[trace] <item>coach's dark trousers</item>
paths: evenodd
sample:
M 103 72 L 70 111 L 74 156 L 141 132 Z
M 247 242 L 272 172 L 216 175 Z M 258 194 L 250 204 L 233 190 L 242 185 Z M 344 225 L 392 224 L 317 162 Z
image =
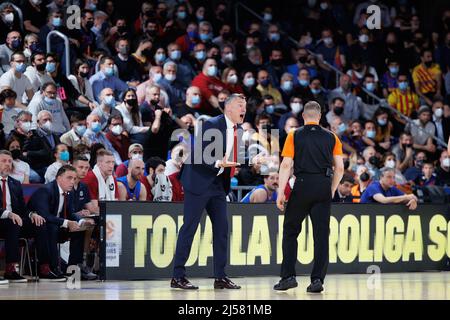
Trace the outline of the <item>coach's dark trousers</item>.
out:
M 314 245 L 314 263 L 311 275 L 311 280 L 320 279 L 323 284 L 327 270 L 329 259 L 329 228 L 331 204 L 331 178 L 324 175 L 312 174 L 301 174 L 297 178 L 285 211 L 285 216 L 283 228 L 283 238 L 282 242 L 283 258 L 281 269 L 281 277 L 296 276 L 295 266 L 297 261 L 297 250 L 298 246 L 297 239 L 301 231 L 302 223 L 306 216 L 310 215 L 312 221 Z
M 180 278 L 185 276 L 185 264 L 189 257 L 193 240 L 203 213 L 205 208 L 212 222 L 213 240 L 214 268 L 214 276 L 217 278 L 222 278 L 226 276 L 225 271 L 225 266 L 227 261 L 228 233 L 228 225 L 226 205 L 226 197 L 222 182 L 219 176 L 205 194 L 197 195 L 191 193 L 185 189 L 184 206 L 184 222 L 179 232 L 174 262 L 174 278 Z

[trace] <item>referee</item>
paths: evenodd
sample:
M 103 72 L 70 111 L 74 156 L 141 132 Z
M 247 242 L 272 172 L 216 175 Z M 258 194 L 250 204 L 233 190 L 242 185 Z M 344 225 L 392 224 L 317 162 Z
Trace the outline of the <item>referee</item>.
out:
M 344 172 L 344 168 L 342 156 L 342 144 L 337 136 L 319 125 L 321 117 L 321 106 L 316 101 L 310 101 L 304 106 L 303 117 L 306 126 L 288 134 L 282 154 L 284 158 L 281 164 L 279 176 L 279 190 L 284 190 L 290 177 L 290 172 L 293 166 L 296 179 L 292 193 L 286 206 L 282 244 L 283 258 L 281 269 L 281 280 L 274 286 L 274 290 L 286 290 L 297 286 L 295 266 L 297 261 L 297 238 L 301 231 L 302 222 L 306 216 L 310 215 L 312 221 L 314 241 L 314 263 L 311 278 L 311 284 L 307 287 L 307 292 L 316 293 L 323 291 L 323 284 L 329 262 L 329 228 L 331 201 Z M 283 212 L 285 199 L 284 193 L 280 192 L 277 198 L 277 207 Z

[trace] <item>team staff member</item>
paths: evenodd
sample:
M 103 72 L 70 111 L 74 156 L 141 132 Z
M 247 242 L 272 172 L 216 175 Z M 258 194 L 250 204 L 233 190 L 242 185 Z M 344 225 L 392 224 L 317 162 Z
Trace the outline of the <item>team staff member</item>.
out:
M 274 290 L 286 290 L 297 286 L 295 266 L 297 259 L 297 238 L 301 231 L 302 222 L 306 216 L 310 215 L 312 221 L 314 240 L 314 264 L 311 276 L 311 283 L 306 292 L 318 293 L 323 291 L 323 284 L 329 262 L 329 230 L 331 201 L 343 176 L 344 170 L 342 155 L 342 143 L 336 135 L 320 126 L 321 112 L 321 105 L 313 100 L 304 105 L 303 118 L 306 126 L 288 134 L 282 154 L 284 158 L 281 165 L 279 177 L 280 183 L 280 190 L 285 190 L 293 166 L 296 179 L 293 190 L 286 207 L 285 213 L 283 237 L 282 243 L 283 259 L 281 269 L 281 280 L 274 286 Z M 284 193 L 279 193 L 277 199 L 277 207 L 283 212 L 285 199 Z

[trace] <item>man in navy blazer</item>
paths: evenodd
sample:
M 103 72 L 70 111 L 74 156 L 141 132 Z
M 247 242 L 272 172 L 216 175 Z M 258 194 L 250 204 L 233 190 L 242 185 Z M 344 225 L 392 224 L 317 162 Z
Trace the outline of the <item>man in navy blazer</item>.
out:
M 213 228 L 214 282 L 214 289 L 241 289 L 226 276 L 225 269 L 227 260 L 228 234 L 228 224 L 226 206 L 226 197 L 230 188 L 230 179 L 234 174 L 236 168 L 239 164 L 237 160 L 242 159 L 239 144 L 241 131 L 238 125 L 243 123 L 246 111 L 246 103 L 244 95 L 232 94 L 225 102 L 224 114 L 210 119 L 203 124 L 202 130 L 197 130 L 201 137 L 197 134 L 191 149 L 190 162 L 183 165 L 181 179 L 185 193 L 184 204 L 184 221 L 178 236 L 174 262 L 174 269 L 171 287 L 182 289 L 199 289 L 187 280 L 186 275 L 185 264 L 189 256 L 193 239 L 204 210 L 206 209 L 212 223 Z
M 58 260 L 59 256 L 57 248 L 57 243 L 67 241 L 70 237 L 70 253 L 68 265 L 76 265 L 81 263 L 83 258 L 84 240 L 84 232 L 80 231 L 80 223 L 85 222 L 92 223 L 86 219 L 82 222 L 80 217 L 74 214 L 73 199 L 73 187 L 77 176 L 75 168 L 70 165 L 64 165 L 58 171 L 55 180 L 45 185 L 34 193 L 30 199 L 28 205 L 33 217 L 37 215 L 45 219 L 45 223 L 42 227 L 43 231 L 42 242 L 45 244 L 39 258 L 40 264 L 40 281 L 65 281 L 66 279 L 58 268 Z

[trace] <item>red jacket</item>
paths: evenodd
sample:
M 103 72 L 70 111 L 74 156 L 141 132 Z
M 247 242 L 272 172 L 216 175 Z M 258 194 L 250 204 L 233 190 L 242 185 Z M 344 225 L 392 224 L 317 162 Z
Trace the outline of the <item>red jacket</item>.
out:
M 201 72 L 194 78 L 191 85 L 194 86 L 199 87 L 201 93 L 202 99 L 199 109 L 200 109 L 206 113 L 210 112 L 215 109 L 208 101 L 211 96 L 218 96 L 218 93 L 224 89 L 229 89 L 228 86 L 219 79 L 215 77 L 210 77 L 205 75 Z

